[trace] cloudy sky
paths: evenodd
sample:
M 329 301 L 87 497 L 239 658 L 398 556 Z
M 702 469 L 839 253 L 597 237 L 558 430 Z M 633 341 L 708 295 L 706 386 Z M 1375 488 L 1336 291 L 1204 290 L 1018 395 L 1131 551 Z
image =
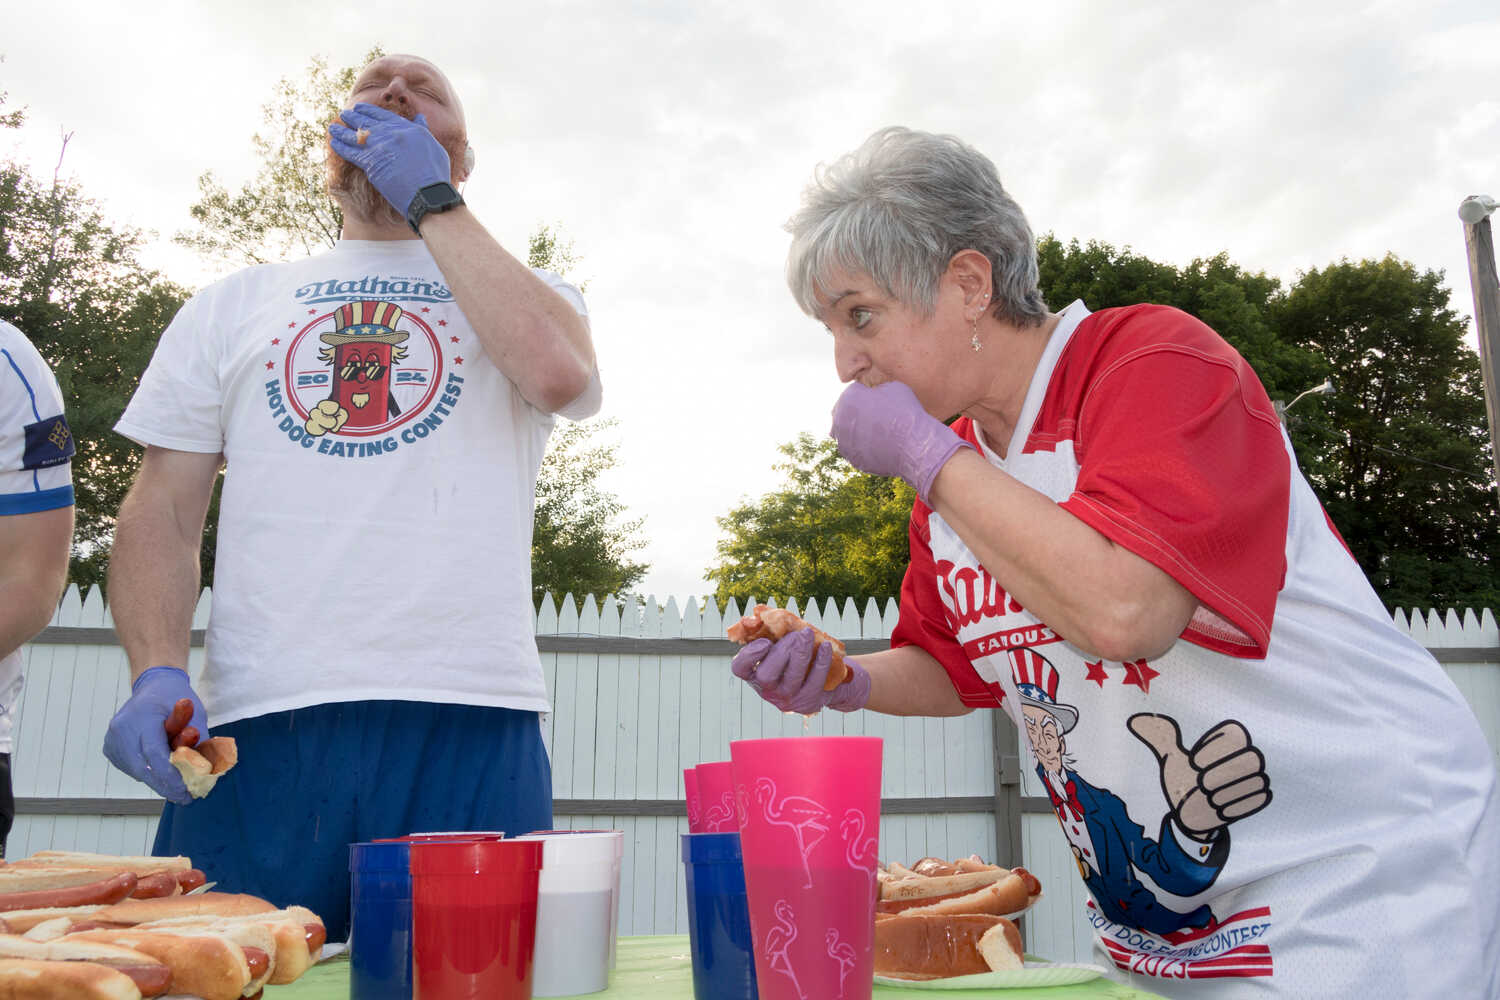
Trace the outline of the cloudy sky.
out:
M 195 288 L 216 273 L 168 240 L 186 226 L 198 176 L 210 168 L 233 187 L 254 174 L 250 137 L 278 78 L 302 76 L 313 55 L 352 64 L 373 45 L 421 54 L 443 66 L 462 94 L 479 163 L 465 197 L 503 243 L 519 250 L 539 223 L 556 224 L 576 242 L 606 388 L 604 415 L 617 418 L 621 465 L 605 482 L 646 525 L 652 569 L 641 590 L 663 597 L 702 593 L 723 512 L 776 486 L 776 446 L 803 431 L 824 434 L 838 389 L 828 336 L 795 308 L 782 282 L 786 220 L 812 170 L 888 123 L 957 134 L 991 157 L 1038 232 L 1110 242 L 1174 264 L 1226 250 L 1240 264 L 1290 281 L 1301 269 L 1392 252 L 1424 269 L 1444 269 L 1458 310 L 1472 312 L 1458 204 L 1468 193 L 1500 194 L 1500 17 L 1493 2 L 1107 2 L 983 3 L 555 0 L 546 4 L 460 1 L 428 7 L 315 0 L 201 3 L 184 0 L 46 0 L 7 14 L 0 38 L 0 90 L 29 116 L 21 133 L 0 134 L 0 150 L 50 174 L 62 131 L 74 133 L 64 165 L 115 219 L 156 233 L 146 261 Z

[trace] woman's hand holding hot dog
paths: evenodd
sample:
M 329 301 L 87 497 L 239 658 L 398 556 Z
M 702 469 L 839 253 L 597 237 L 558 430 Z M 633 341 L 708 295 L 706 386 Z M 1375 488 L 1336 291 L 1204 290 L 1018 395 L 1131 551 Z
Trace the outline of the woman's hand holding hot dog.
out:
M 200 739 L 208 737 L 206 712 L 198 695 L 193 691 L 186 671 L 174 666 L 155 666 L 141 673 L 132 686 L 132 695 L 111 719 L 104 743 L 104 755 L 116 767 L 147 785 L 168 800 L 181 805 L 189 804 L 192 798 L 182 777 L 169 761 L 171 751 L 188 729 L 195 730 Z M 173 719 L 174 709 L 181 699 L 192 703 L 192 713 L 185 725 Z M 176 722 L 174 734 L 168 731 L 168 721 Z
M 869 673 L 852 658 L 844 658 L 850 677 L 830 691 L 824 688 L 832 661 L 832 648 L 827 642 L 819 643 L 812 628 L 808 627 L 789 634 L 778 640 L 756 639 L 742 648 L 732 660 L 731 669 L 736 676 L 748 682 L 762 698 L 782 711 L 812 714 L 826 708 L 849 712 L 863 708 L 870 699 L 871 684 Z

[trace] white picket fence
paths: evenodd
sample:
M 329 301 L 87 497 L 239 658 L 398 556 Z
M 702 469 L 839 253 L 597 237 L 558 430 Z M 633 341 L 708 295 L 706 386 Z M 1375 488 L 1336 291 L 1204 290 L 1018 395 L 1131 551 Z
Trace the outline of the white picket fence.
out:
M 626 831 L 621 930 L 625 935 L 687 931 L 679 836 L 684 831 L 682 768 L 728 757 L 730 740 L 805 734 L 875 735 L 885 739 L 882 793 L 889 808 L 880 823 L 880 856 L 908 862 L 927 855 L 995 854 L 996 723 L 1002 748 L 1016 753 L 1014 729 L 989 711 L 947 720 L 894 718 L 868 713 L 825 713 L 809 721 L 775 711 L 729 673 L 724 627 L 741 613 L 733 601 L 722 612 L 712 603 L 586 597 L 581 605 L 568 596 L 559 605 L 546 598 L 536 616 L 536 631 L 554 707 L 543 726 L 552 762 L 558 826 L 574 828 L 614 828 Z M 18 814 L 6 854 L 16 858 L 46 847 L 146 854 L 154 834 L 156 801 L 146 788 L 106 765 L 99 748 L 109 718 L 128 693 L 125 656 L 112 637 L 109 614 L 97 590 L 85 596 L 70 588 L 48 631 L 29 647 L 13 768 Z M 1087 959 L 1091 945 L 1075 866 L 1029 765 L 1019 767 L 1023 811 L 1019 857 L 999 859 L 1031 868 L 1046 886 L 1047 902 L 1027 918 L 1028 949 L 1059 960 Z M 1474 708 L 1500 760 L 1500 630 L 1488 609 L 1482 614 L 1396 612 L 1396 623 L 1434 651 Z M 887 641 L 896 619 L 896 604 L 847 600 L 789 604 L 812 623 L 845 640 Z M 193 626 L 206 627 L 211 597 L 205 590 Z M 201 670 L 202 648 L 194 646 L 189 671 Z

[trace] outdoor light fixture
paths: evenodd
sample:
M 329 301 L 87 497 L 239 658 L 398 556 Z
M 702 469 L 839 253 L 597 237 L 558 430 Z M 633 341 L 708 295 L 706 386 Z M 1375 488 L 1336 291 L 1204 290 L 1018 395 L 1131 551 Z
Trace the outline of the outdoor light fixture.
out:
M 1500 207 L 1500 203 L 1492 197 L 1484 195 L 1472 195 L 1464 200 L 1459 206 L 1458 213 L 1461 220 L 1468 225 L 1474 225 L 1478 223 Z
M 1283 403 L 1278 400 L 1273 400 L 1273 407 L 1279 419 L 1284 425 L 1286 421 L 1286 412 L 1300 400 L 1309 394 L 1330 395 L 1335 392 L 1335 387 L 1330 378 L 1326 378 L 1323 383 L 1300 393 L 1288 403 Z

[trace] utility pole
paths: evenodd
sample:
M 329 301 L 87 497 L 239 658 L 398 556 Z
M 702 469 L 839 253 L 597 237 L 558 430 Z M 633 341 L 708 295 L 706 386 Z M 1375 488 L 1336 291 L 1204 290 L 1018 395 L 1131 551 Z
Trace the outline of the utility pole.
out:
M 1459 215 L 1464 227 L 1471 282 L 1475 305 L 1474 316 L 1478 337 L 1497 494 L 1500 495 L 1500 384 L 1497 380 L 1497 365 L 1500 361 L 1500 280 L 1497 275 L 1490 216 L 1500 204 L 1491 196 L 1471 195 L 1459 205 Z

